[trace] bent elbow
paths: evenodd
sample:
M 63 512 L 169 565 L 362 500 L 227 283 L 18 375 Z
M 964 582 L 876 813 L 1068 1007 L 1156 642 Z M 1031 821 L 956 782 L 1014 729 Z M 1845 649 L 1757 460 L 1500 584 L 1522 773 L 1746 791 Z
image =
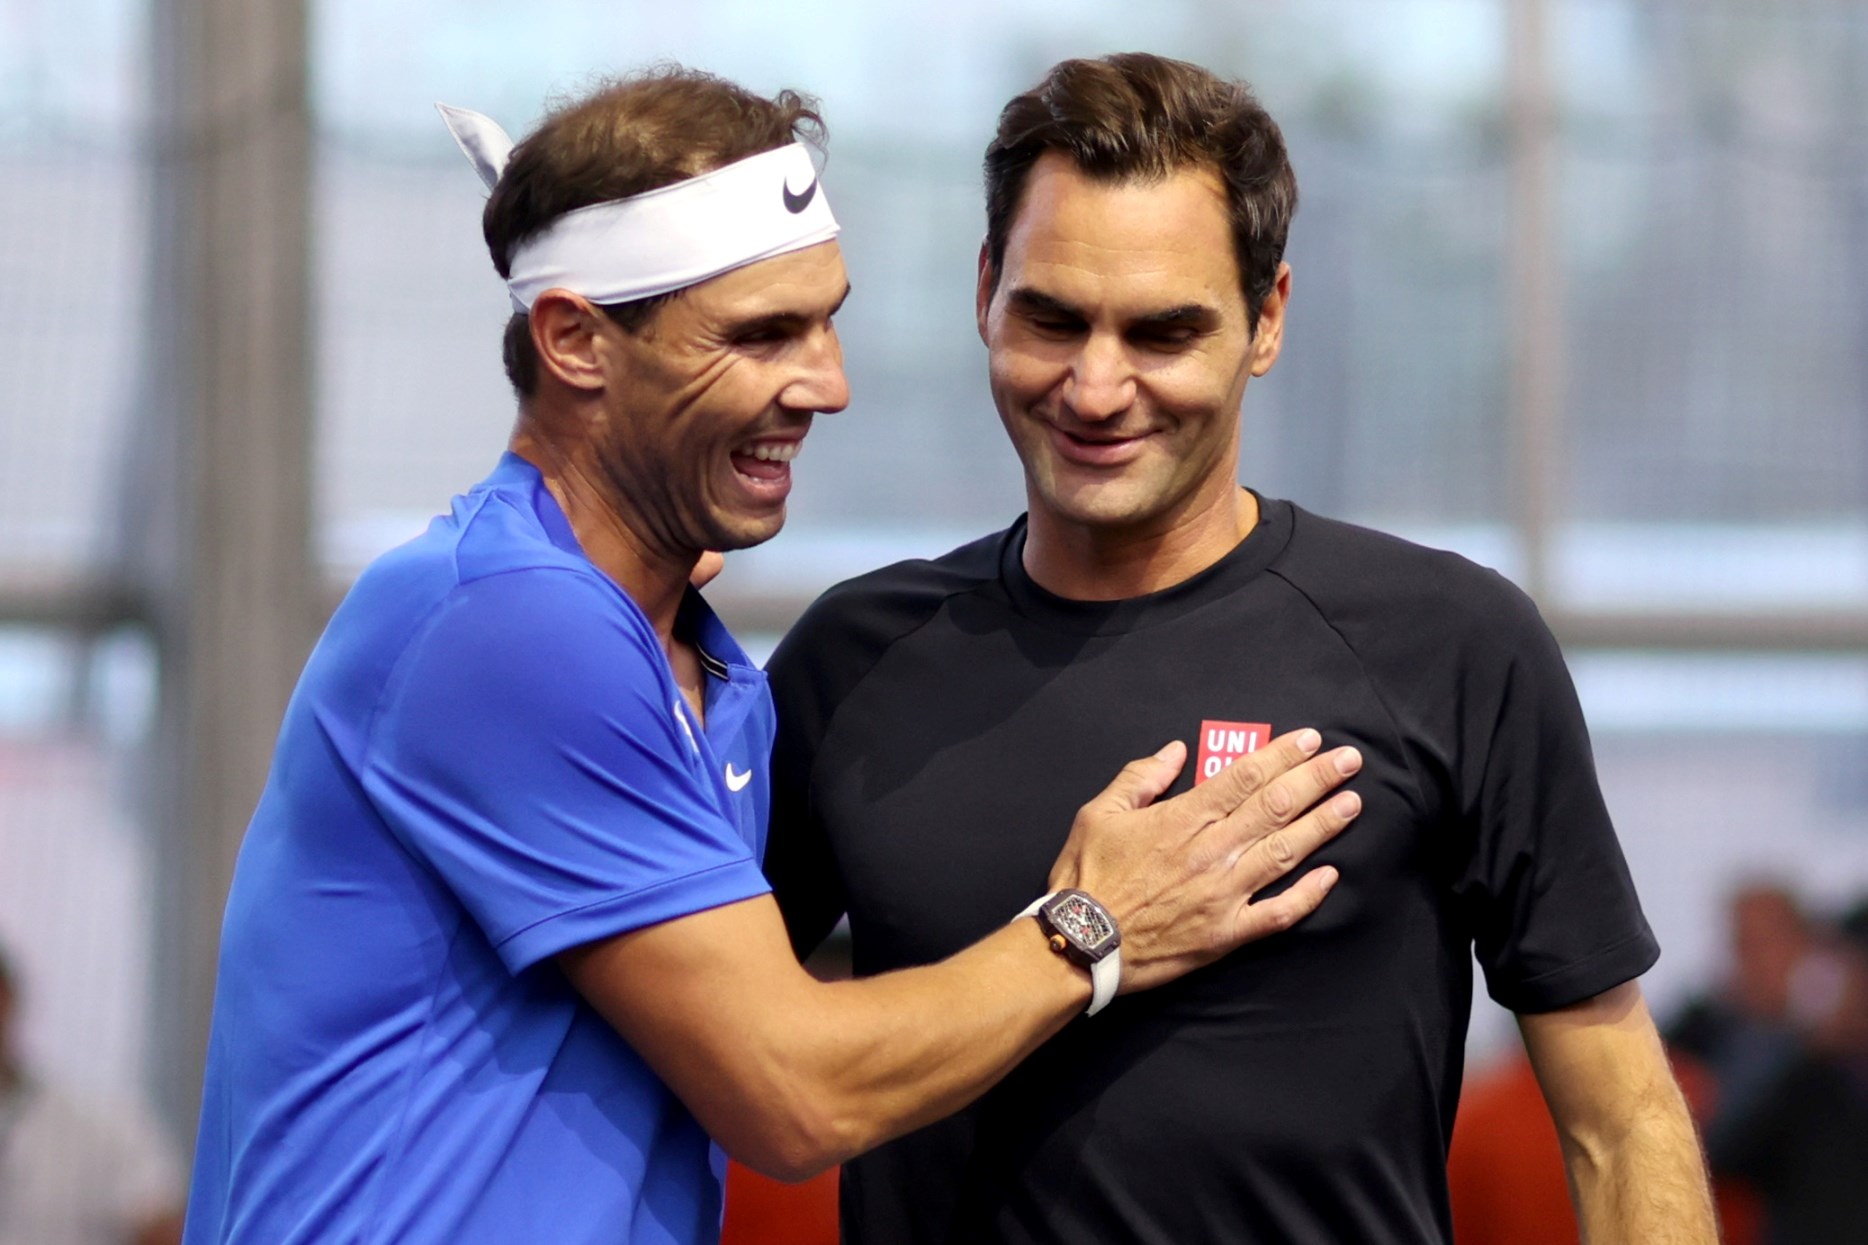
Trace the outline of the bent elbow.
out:
M 835 1167 L 838 1160 L 828 1157 L 822 1152 L 803 1152 L 773 1151 L 743 1156 L 735 1155 L 744 1166 L 762 1175 L 787 1184 L 803 1183 Z
M 735 1160 L 760 1174 L 787 1183 L 801 1183 L 831 1169 L 861 1150 L 853 1129 L 827 1111 L 795 1107 L 762 1111 L 756 1120 L 748 1121 L 749 1127 L 731 1140 L 722 1139 L 722 1145 Z

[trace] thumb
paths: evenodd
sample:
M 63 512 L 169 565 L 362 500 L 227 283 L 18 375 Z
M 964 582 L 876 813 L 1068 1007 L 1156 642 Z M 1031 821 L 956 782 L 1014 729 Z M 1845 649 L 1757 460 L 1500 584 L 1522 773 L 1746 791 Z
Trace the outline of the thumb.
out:
M 1187 753 L 1185 745 L 1179 741 L 1171 741 L 1152 756 L 1130 761 L 1090 804 L 1106 811 L 1137 810 L 1148 806 L 1171 785 L 1184 765 Z
M 696 589 L 703 588 L 720 573 L 724 566 L 724 555 L 716 551 L 706 551 L 701 554 L 690 575 L 689 583 Z

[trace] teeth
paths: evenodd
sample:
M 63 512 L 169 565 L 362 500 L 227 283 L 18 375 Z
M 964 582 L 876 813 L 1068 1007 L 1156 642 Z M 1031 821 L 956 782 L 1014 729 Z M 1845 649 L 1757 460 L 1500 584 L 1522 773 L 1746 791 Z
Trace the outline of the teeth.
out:
M 753 445 L 748 455 L 759 460 L 784 463 L 792 461 L 799 451 L 801 443 L 794 441 L 773 443 L 760 443 Z

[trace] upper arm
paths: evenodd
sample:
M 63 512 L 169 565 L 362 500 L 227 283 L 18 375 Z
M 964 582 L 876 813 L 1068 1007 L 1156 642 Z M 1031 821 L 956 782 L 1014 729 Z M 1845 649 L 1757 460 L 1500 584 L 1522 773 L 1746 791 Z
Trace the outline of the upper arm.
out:
M 838 700 L 832 696 L 825 664 L 836 655 L 814 628 L 801 624 L 779 646 L 767 668 L 778 720 L 772 760 L 772 807 L 764 866 L 797 956 L 805 957 L 821 943 L 847 909 L 847 900 L 827 828 L 818 816 L 812 794 L 812 778 L 818 750 Z
M 802 959 L 814 951 L 844 915 L 847 905 L 835 857 L 823 824 L 809 814 L 795 789 L 790 788 L 780 766 L 775 765 L 772 815 L 764 866 L 796 956 Z
M 1455 795 L 1466 846 L 1453 882 L 1493 999 L 1516 1013 L 1549 1012 L 1637 977 L 1659 956 L 1599 787 L 1586 725 L 1562 652 L 1527 597 L 1496 576 L 1487 576 L 1490 628 L 1466 635 L 1451 753 L 1456 759 Z
M 447 888 L 514 972 L 570 946 L 763 892 L 767 888 L 750 846 L 723 810 L 718 784 L 677 714 L 676 695 L 647 624 L 616 601 L 608 586 L 556 570 L 501 575 L 462 585 L 411 643 L 382 692 L 361 771 L 361 782 L 388 828 Z
M 846 912 L 849 898 L 837 853 L 837 827 L 828 822 L 818 801 L 818 768 L 827 746 L 846 759 L 851 742 L 838 728 L 843 707 L 888 658 L 900 641 L 915 634 L 955 596 L 996 577 L 1001 536 L 992 536 L 934 563 L 904 562 L 830 589 L 807 609 L 777 647 L 766 667 L 778 717 L 772 768 L 772 816 L 764 865 L 799 955 L 812 951 Z
M 1678 1095 L 1660 1038 L 1637 983 L 1630 980 L 1574 1005 L 1547 1012 L 1520 1014 L 1517 1019 L 1532 1063 L 1555 1123 L 1567 1142 L 1582 1139 L 1609 1139 L 1622 1133 L 1656 1104 L 1678 1105 Z

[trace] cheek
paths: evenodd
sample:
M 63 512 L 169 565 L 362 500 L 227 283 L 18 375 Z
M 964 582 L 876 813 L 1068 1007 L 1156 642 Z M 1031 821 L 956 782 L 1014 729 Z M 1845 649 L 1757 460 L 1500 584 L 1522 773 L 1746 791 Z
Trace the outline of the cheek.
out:
M 995 392 L 1021 398 L 1028 401 L 1036 399 L 1054 388 L 1068 372 L 1068 361 L 1055 355 L 1059 354 L 1024 342 L 1013 343 L 1001 341 L 993 345 L 989 355 L 989 375 Z
M 1144 383 L 1158 410 L 1185 423 L 1199 426 L 1219 425 L 1229 429 L 1236 427 L 1243 399 L 1247 372 L 1242 369 L 1221 369 L 1197 358 L 1186 358 L 1164 367 L 1151 374 Z
M 687 464 L 699 469 L 705 451 L 735 440 L 756 425 L 771 396 L 761 392 L 736 370 L 728 370 L 690 388 L 673 414 L 668 436 L 678 450 L 696 456 L 692 464 L 675 463 L 676 470 Z

